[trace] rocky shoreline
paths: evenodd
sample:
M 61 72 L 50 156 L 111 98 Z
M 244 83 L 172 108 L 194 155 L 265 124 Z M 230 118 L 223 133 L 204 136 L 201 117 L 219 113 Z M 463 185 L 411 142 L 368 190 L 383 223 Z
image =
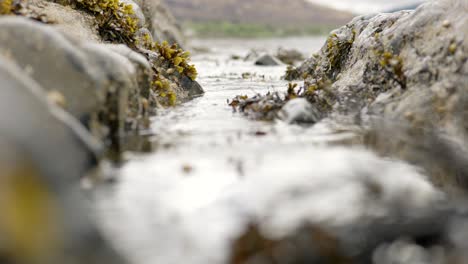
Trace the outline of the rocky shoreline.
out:
M 86 194 L 80 186 L 84 177 L 96 174 L 105 158 L 119 162 L 128 135 L 136 134 L 149 128 L 149 117 L 162 108 L 176 105 L 203 94 L 203 89 L 196 81 L 197 71 L 190 61 L 190 54 L 182 48 L 187 47 L 176 20 L 159 0 L 130 0 L 0 0 L 0 168 L 3 174 L 0 183 L 0 262 L 9 264 L 24 263 L 127 263 L 97 230 Z M 468 186 L 468 122 L 467 93 L 468 85 L 468 4 L 462 0 L 428 1 L 416 10 L 357 17 L 346 25 L 332 32 L 321 50 L 296 68 L 290 66 L 285 77 L 291 81 L 285 93 L 270 93 L 253 97 L 239 96 L 228 102 L 233 108 L 255 119 L 270 120 L 281 119 L 287 123 L 313 124 L 326 120 L 332 120 L 357 131 L 357 143 L 387 158 L 396 158 L 415 165 L 431 178 L 426 187 L 435 201 L 416 198 L 409 205 L 394 193 L 385 193 L 385 179 L 374 183 L 365 177 L 368 172 L 359 167 L 354 176 L 365 193 L 376 199 L 375 207 L 389 209 L 380 215 L 365 218 L 365 209 L 355 222 L 334 226 L 321 222 L 308 224 L 280 238 L 271 238 L 262 233 L 262 222 L 255 218 L 233 242 L 230 263 L 296 263 L 300 261 L 324 263 L 373 263 L 372 258 L 392 259 L 394 248 L 417 248 L 426 257 L 436 256 L 442 247 L 445 258 L 463 262 L 463 243 L 445 237 L 455 218 L 466 219 L 458 204 L 440 198 L 439 188 L 451 197 L 463 198 Z M 366 157 L 359 161 L 374 160 L 375 166 L 389 167 L 394 164 Z M 405 235 L 415 239 L 411 242 L 399 240 Z M 362 237 L 356 245 L 354 235 L 357 231 Z M 384 247 L 376 248 L 383 243 L 391 243 Z
M 33 0 L 21 2 L 11 2 L 11 15 L 1 16 L 0 48 L 3 62 L 16 65 L 24 71 L 24 78 L 30 78 L 40 87 L 50 102 L 69 113 L 85 127 L 91 135 L 101 141 L 106 149 L 119 144 L 119 138 L 127 133 L 145 129 L 148 117 L 161 105 L 174 105 L 202 94 L 204 90 L 195 82 L 196 70 L 189 62 L 189 54 L 178 47 L 185 45 L 181 34 L 167 10 L 157 1 L 134 3 L 130 1 L 83 1 L 59 3 L 50 1 Z
M 7 263 L 82 263 L 125 262 L 101 237 L 87 208 L 88 202 L 80 186 L 80 181 L 86 176 L 95 175 L 103 158 L 119 162 L 126 136 L 148 129 L 150 117 L 160 108 L 173 106 L 202 94 L 204 89 L 195 81 L 197 73 L 195 67 L 190 64 L 190 53 L 181 49 L 187 45 L 174 18 L 160 1 L 103 0 L 63 1 L 29 0 L 1 0 L 0 5 L 0 128 L 0 141 L 3 146 L 0 157 L 0 169 L 2 173 L 0 192 L 0 238 L 0 263 L 4 258 Z M 18 216 L 21 221 L 8 222 L 11 216 Z M 45 226 L 33 229 L 29 228 L 41 223 Z

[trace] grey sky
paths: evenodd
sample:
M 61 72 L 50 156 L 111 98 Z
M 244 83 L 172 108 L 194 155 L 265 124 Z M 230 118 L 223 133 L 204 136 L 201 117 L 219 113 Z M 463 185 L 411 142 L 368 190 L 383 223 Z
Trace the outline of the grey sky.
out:
M 368 13 L 377 12 L 394 8 L 400 6 L 417 3 L 423 0 L 307 0 L 311 2 L 329 6 L 339 9 L 344 10 L 351 11 L 357 13 Z

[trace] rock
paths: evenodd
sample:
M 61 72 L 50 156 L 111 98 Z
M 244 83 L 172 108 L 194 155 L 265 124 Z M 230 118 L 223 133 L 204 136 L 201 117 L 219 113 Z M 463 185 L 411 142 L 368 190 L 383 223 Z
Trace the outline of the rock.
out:
M 0 243 L 0 259 L 7 263 L 27 263 L 31 264 L 52 263 L 89 263 L 96 264 L 104 262 L 123 264 L 128 263 L 103 238 L 102 233 L 97 229 L 90 212 L 90 206 L 76 183 L 65 182 L 61 178 L 68 175 L 49 175 L 44 169 L 43 158 L 32 152 L 28 142 L 20 143 L 4 135 L 2 126 L 0 134 L 0 170 L 2 171 L 0 189 L 0 235 L 2 239 Z M 61 162 L 74 157 L 62 154 L 59 159 L 47 165 L 51 167 L 56 166 Z M 62 140 L 55 141 L 50 137 L 47 141 L 54 149 Z M 43 149 L 41 155 L 53 158 L 54 152 L 49 153 L 47 149 Z M 74 174 L 73 167 L 69 168 L 68 173 Z M 37 130 L 38 134 L 47 131 Z
M 181 79 L 180 84 L 188 94 L 188 97 L 191 98 L 203 95 L 204 94 L 204 90 L 203 89 L 199 83 L 190 79 L 189 77 L 185 76 L 181 76 L 180 79 Z
M 108 48 L 117 53 L 121 55 L 126 57 L 133 65 L 136 68 L 137 72 L 136 80 L 138 89 L 140 94 L 142 98 L 149 99 L 149 94 L 151 79 L 152 70 L 150 65 L 146 58 L 142 55 L 132 50 L 125 45 L 120 44 L 118 45 L 114 45 L 110 44 L 112 45 L 107 45 Z
M 0 23 L 2 30 L 0 34 L 0 49 L 7 53 L 37 81 L 44 89 L 63 96 L 65 103 L 65 109 L 71 113 L 90 129 L 92 133 L 102 139 L 108 136 L 114 137 L 123 134 L 125 127 L 137 128 L 146 119 L 141 99 L 149 99 L 149 91 L 151 82 L 150 77 L 152 70 L 146 58 L 125 46 L 97 44 L 88 41 L 73 43 L 50 27 L 20 18 L 1 18 Z M 39 56 L 29 56 L 30 52 L 37 52 Z
M 289 101 L 285 104 L 279 112 L 278 115 L 279 118 L 288 123 L 315 123 L 321 119 L 320 114 L 316 108 L 309 102 L 303 98 L 297 98 Z
M 127 122 L 126 124 L 127 130 L 137 130 L 141 127 L 146 127 L 147 122 L 150 114 L 156 111 L 155 110 L 151 110 L 147 102 L 150 101 L 151 87 L 152 77 L 153 71 L 147 59 L 142 55 L 132 50 L 125 45 L 117 45 L 109 44 L 107 48 L 127 58 L 133 65 L 137 73 L 131 76 L 133 84 L 129 92 L 128 105 L 129 112 L 127 114 Z
M 468 121 L 468 22 L 466 1 L 450 0 L 427 1 L 416 10 L 357 17 L 345 26 L 332 32 L 322 49 L 295 70 L 290 70 L 289 75 L 304 78 L 303 94 L 321 113 L 322 117 L 344 115 L 370 129 L 371 139 L 365 143 L 371 148 L 383 155 L 402 159 L 425 169 L 434 183 L 453 194 L 460 187 L 466 189 L 468 178 L 465 162 L 461 157 L 467 153 Z M 435 150 L 443 154 L 436 154 Z
M 381 263 L 372 261 L 374 254 L 381 246 L 407 238 L 412 240 L 417 245 L 427 248 L 441 247 L 448 252 L 455 247 L 446 240 L 452 228 L 453 221 L 459 218 L 465 223 L 468 219 L 463 202 L 453 204 L 443 192 L 429 182 L 421 170 L 403 162 L 382 158 L 361 148 L 333 147 L 327 146 L 311 158 L 302 159 L 300 154 L 288 157 L 294 161 L 294 166 L 284 166 L 285 169 L 274 169 L 268 174 L 238 188 L 242 192 L 240 199 L 236 193 L 228 197 L 226 201 L 249 201 L 248 205 L 243 207 L 241 219 L 243 229 L 236 228 L 231 250 L 230 264 L 292 263 Z M 306 165 L 313 166 L 314 170 L 303 173 L 290 173 L 291 169 Z M 332 150 L 334 156 L 328 156 Z M 402 252 L 394 252 L 397 256 Z
M 106 98 L 106 103 L 102 105 L 99 111 L 102 114 L 101 121 L 105 123 L 110 129 L 110 135 L 123 135 L 124 129 L 124 124 L 127 117 L 127 104 L 130 90 L 135 90 L 136 83 L 132 82 L 132 77 L 136 76 L 136 70 L 132 63 L 125 57 L 109 49 L 107 49 L 105 45 L 95 44 L 84 44 L 81 48 L 86 52 L 89 57 L 89 59 L 98 65 L 104 74 L 101 78 L 106 79 L 106 85 L 105 90 L 107 91 Z
M 262 226 L 251 224 L 237 240 L 233 243 L 230 264 L 302 263 L 317 263 L 321 264 L 336 263 L 396 263 L 400 264 L 423 263 L 435 264 L 440 263 L 448 263 L 446 257 L 457 250 L 447 248 L 444 240 L 438 238 L 447 235 L 445 230 L 451 227 L 450 221 L 454 221 L 458 216 L 455 210 L 434 210 L 436 211 L 423 217 L 411 218 L 403 221 L 383 222 L 371 222 L 360 224 L 353 224 L 349 226 L 339 226 L 327 227 L 326 223 L 315 225 L 305 225 L 279 239 L 272 238 L 268 233 L 262 230 Z M 434 239 L 425 243 L 424 238 Z M 466 224 L 467 220 L 466 215 L 463 220 Z M 435 247 L 441 250 L 436 252 Z M 439 261 L 434 261 L 437 256 Z
M 80 179 L 96 168 L 101 146 L 86 130 L 83 126 L 67 113 L 48 101 L 45 91 L 9 59 L 0 56 L 0 82 L 3 86 L 0 90 L 0 171 L 2 171 L 0 189 L 0 259 L 7 259 L 16 263 L 100 263 L 105 262 L 126 263 L 123 259 L 106 243 L 92 220 L 87 201 L 79 187 Z
M 2 135 L 22 145 L 38 162 L 39 167 L 46 175 L 53 175 L 64 181 L 77 181 L 82 177 L 96 164 L 97 158 L 96 153 L 101 147 L 91 135 L 71 116 L 48 101 L 46 95 L 38 84 L 32 80 L 10 61 L 0 56 L 0 78 L 2 85 L 0 102 L 0 130 Z M 64 157 L 63 153 L 67 153 Z
M 95 114 L 105 99 L 106 94 L 104 74 L 97 65 L 90 62 L 86 54 L 71 43 L 64 37 L 52 28 L 21 17 L 5 17 L 0 19 L 0 49 L 13 58 L 18 65 L 26 71 L 45 89 L 58 91 L 64 95 L 68 102 L 66 110 L 88 126 L 94 112 Z
M 171 44 L 177 44 L 184 49 L 186 45 L 186 41 L 181 31 L 181 28 L 172 14 L 167 8 L 163 1 L 159 0 L 138 0 L 137 2 L 142 9 L 145 15 L 149 25 L 149 29 L 151 32 L 154 40 L 161 42 L 163 41 L 167 41 Z
M 413 117 L 411 122 L 452 129 L 460 125 L 459 121 L 467 113 L 455 109 L 463 109 L 464 96 L 468 87 L 468 74 L 466 65 L 468 44 L 468 19 L 465 15 L 467 10 L 466 4 L 456 0 L 426 2 L 415 11 L 403 11 L 395 13 L 358 17 L 345 26 L 333 32 L 320 52 L 309 59 L 297 70 L 296 76 L 305 77 L 304 87 L 319 86 L 319 82 L 331 82 L 331 87 L 325 92 L 318 88 L 307 96 L 323 113 L 372 114 L 404 120 L 405 113 L 412 112 Z M 446 27 L 444 21 L 449 21 L 452 26 Z M 381 94 L 391 95 L 382 100 Z
M 304 55 L 303 57 L 302 53 L 297 50 L 293 49 L 285 49 L 281 48 L 279 49 L 278 50 L 276 56 L 279 60 L 286 64 L 293 65 L 297 62 L 305 60 L 304 59 Z
M 97 26 L 96 25 L 95 18 L 91 15 L 83 11 L 73 9 L 72 7 L 60 4 L 56 2 L 45 0 L 29 0 L 27 6 L 27 11 L 35 14 L 41 18 L 47 20 L 45 21 L 51 24 L 48 24 L 70 39 L 70 41 L 75 42 L 86 40 L 88 41 L 99 42 L 100 38 Z
M 262 56 L 255 61 L 255 65 L 262 66 L 274 66 L 283 65 L 281 64 L 283 63 L 273 56 L 268 54 L 266 54 Z

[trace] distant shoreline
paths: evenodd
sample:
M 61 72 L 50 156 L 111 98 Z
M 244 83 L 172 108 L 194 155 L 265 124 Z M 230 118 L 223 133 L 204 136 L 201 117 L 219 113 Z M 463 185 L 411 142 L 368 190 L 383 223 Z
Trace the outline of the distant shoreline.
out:
M 302 36 L 319 36 L 328 35 L 330 31 L 340 26 L 338 25 L 311 25 L 295 27 L 290 25 L 280 26 L 276 26 L 260 24 L 242 23 L 220 22 L 187 22 L 182 25 L 188 31 L 187 33 L 193 37 L 198 38 L 264 38 L 279 37 Z

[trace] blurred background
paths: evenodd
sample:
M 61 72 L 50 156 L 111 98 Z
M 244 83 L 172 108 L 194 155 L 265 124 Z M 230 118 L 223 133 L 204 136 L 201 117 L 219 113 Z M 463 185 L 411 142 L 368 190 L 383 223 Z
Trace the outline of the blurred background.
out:
M 286 2 L 282 0 L 165 0 L 176 18 L 182 23 L 187 35 L 199 37 L 241 37 L 245 38 L 256 37 L 272 37 L 321 35 L 326 34 L 331 30 L 350 21 L 355 16 L 359 14 L 366 14 L 378 12 L 390 12 L 403 9 L 413 9 L 425 0 L 358 0 L 354 1 L 346 0 L 290 0 Z

